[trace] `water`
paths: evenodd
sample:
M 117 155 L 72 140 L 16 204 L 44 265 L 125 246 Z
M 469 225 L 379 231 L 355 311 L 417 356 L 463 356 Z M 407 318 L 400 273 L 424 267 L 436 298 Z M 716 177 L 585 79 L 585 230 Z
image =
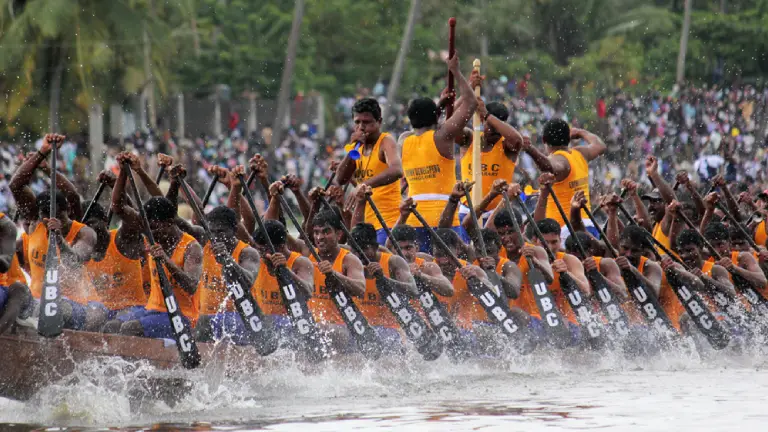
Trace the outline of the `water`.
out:
M 693 350 L 685 349 L 650 358 L 627 359 L 621 356 L 570 351 L 542 352 L 519 358 L 475 360 L 463 365 L 452 364 L 445 358 L 429 364 L 412 357 L 369 364 L 359 359 L 334 364 L 317 372 L 305 372 L 293 361 L 290 353 L 278 352 L 270 369 L 247 371 L 237 364 L 214 364 L 197 371 L 158 371 L 143 362 L 127 362 L 116 358 L 98 359 L 79 365 L 77 373 L 48 388 L 26 403 L 0 399 L 0 431 L 15 423 L 18 431 L 46 426 L 96 430 L 111 427 L 134 430 L 151 427 L 181 430 L 319 430 L 323 431 L 396 430 L 400 431 L 503 430 L 547 431 L 597 429 L 650 431 L 667 430 L 764 430 L 768 420 L 765 402 L 768 391 L 768 375 L 762 354 L 719 354 L 703 359 Z M 136 391 L 148 386 L 147 377 L 181 377 L 194 381 L 188 394 L 174 405 L 135 397 Z

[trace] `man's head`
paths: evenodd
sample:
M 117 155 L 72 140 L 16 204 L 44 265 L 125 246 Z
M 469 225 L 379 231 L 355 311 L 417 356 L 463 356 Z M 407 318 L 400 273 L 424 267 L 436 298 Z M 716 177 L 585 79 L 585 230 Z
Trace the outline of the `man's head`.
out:
M 758 209 L 765 209 L 768 205 L 768 190 L 763 190 L 757 194 L 757 199 L 755 203 Z
M 101 234 L 108 233 L 109 226 L 109 222 L 107 219 L 107 213 L 102 206 L 98 202 L 94 202 L 88 215 L 88 219 L 83 222 L 88 226 L 92 228 L 97 234 Z
M 321 253 L 331 253 L 336 251 L 341 240 L 343 233 L 342 223 L 339 217 L 335 211 L 326 209 L 314 216 L 313 223 L 313 238 L 316 246 Z
M 397 225 L 391 231 L 393 237 L 402 251 L 404 259 L 408 262 L 411 263 L 415 262 L 416 256 L 419 251 L 419 247 L 417 241 L 418 236 L 415 228 L 409 225 Z
M 501 249 L 502 245 L 501 237 L 496 231 L 488 229 L 482 229 L 481 234 L 486 247 L 486 251 L 489 257 L 497 258 Z
M 702 233 L 709 243 L 710 243 L 717 253 L 723 257 L 729 257 L 731 252 L 731 240 L 729 230 L 727 226 L 719 222 L 713 222 L 708 224 L 703 233 Z
M 678 253 L 681 259 L 688 265 L 695 268 L 701 268 L 702 264 L 702 241 L 698 234 L 694 230 L 686 229 L 681 232 L 677 238 L 676 244 Z
M 660 223 L 664 216 L 666 208 L 663 200 L 658 190 L 659 189 L 654 189 L 649 193 L 641 196 L 641 198 L 646 204 L 648 211 L 649 215 L 654 223 Z
M 210 211 L 206 216 L 206 217 L 213 239 L 218 242 L 224 242 L 228 243 L 235 238 L 238 223 L 235 211 L 225 206 L 219 206 Z
M 454 271 L 456 267 L 455 263 L 447 252 L 434 241 L 433 242 L 433 255 L 436 262 L 444 273 L 450 273 Z M 448 247 L 454 255 L 458 255 L 458 250 L 461 240 L 457 233 L 449 228 L 437 228 L 436 232 L 438 236 Z
M 729 226 L 729 234 L 731 242 L 731 249 L 742 252 L 751 252 L 751 245 L 748 240 L 737 227 L 733 226 Z
M 522 218 L 518 212 L 514 209 L 512 209 L 514 214 L 510 214 L 505 208 L 496 213 L 494 220 L 494 224 L 501 239 L 501 243 L 507 253 L 507 256 L 518 256 L 524 243 L 522 236 L 515 228 L 512 217 L 514 217 L 518 227 L 520 227 L 522 223 Z
M 504 104 L 497 102 L 491 102 L 486 105 L 487 112 L 505 123 L 509 117 L 509 112 L 507 108 Z M 484 134 L 486 142 L 492 145 L 496 143 L 502 136 L 487 122 L 484 123 Z
M 364 98 L 357 101 L 352 108 L 354 122 L 356 130 L 361 130 L 371 139 L 375 139 L 380 130 L 382 119 L 381 108 L 378 102 L 372 98 Z
M 407 113 L 410 123 L 414 129 L 425 128 L 437 125 L 438 121 L 438 108 L 434 101 L 431 98 L 421 97 L 412 101 L 408 108 Z
M 697 209 L 695 204 L 690 200 L 686 200 L 681 202 L 681 207 L 680 209 L 687 218 L 695 223 L 698 223 L 699 219 L 698 209 Z M 681 223 L 683 218 L 679 218 Z
M 359 223 L 354 226 L 350 232 L 352 239 L 360 246 L 369 261 L 378 261 L 377 257 L 379 244 L 378 244 L 376 231 L 373 225 L 368 223 Z
M 176 229 L 175 220 L 177 213 L 177 209 L 170 200 L 164 197 L 152 197 L 144 204 L 144 208 L 151 229 L 154 234 L 165 235 L 171 234 Z
M 596 256 L 595 244 L 598 241 L 586 232 L 579 231 L 576 232 L 576 236 L 583 246 L 587 253 L 591 257 Z M 585 259 L 577 245 L 573 235 L 571 235 L 566 240 L 565 244 L 566 252 L 581 259 Z
M 36 200 L 38 207 L 39 215 L 39 219 L 50 218 L 50 204 L 51 196 L 50 191 L 45 191 L 40 193 L 36 196 Z M 63 220 L 68 218 L 68 205 L 65 194 L 57 190 L 55 197 L 56 207 L 56 219 Z
M 647 256 L 650 254 L 650 250 L 648 246 L 648 240 L 646 236 L 646 231 L 642 228 L 636 225 L 627 225 L 621 233 L 619 244 L 619 254 L 627 258 L 633 265 L 638 266 L 641 257 Z
M 544 125 L 542 137 L 543 142 L 547 145 L 550 151 L 568 146 L 570 142 L 570 128 L 567 122 L 562 119 L 551 119 Z
M 274 220 L 264 220 L 264 226 L 265 230 L 259 228 L 253 233 L 253 237 L 257 251 L 263 256 L 271 252 L 268 245 L 267 236 L 277 251 L 282 250 L 286 242 L 287 236 L 287 231 L 285 227 L 281 222 Z
M 537 226 L 550 250 L 554 253 L 561 251 L 561 236 L 560 238 L 561 228 L 556 220 L 550 218 L 546 218 L 537 222 Z

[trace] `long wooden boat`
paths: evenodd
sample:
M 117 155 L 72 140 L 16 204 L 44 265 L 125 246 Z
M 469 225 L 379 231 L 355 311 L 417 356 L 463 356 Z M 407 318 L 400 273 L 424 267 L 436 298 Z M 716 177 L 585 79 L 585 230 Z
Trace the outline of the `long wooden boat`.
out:
M 168 345 L 162 340 L 127 336 L 65 330 L 59 337 L 49 339 L 39 336 L 35 330 L 30 328 L 18 328 L 12 333 L 0 336 L 0 397 L 22 400 L 27 400 L 43 388 L 71 374 L 78 364 L 99 356 L 114 356 L 129 360 L 144 360 L 157 369 L 181 369 L 176 346 L 172 344 Z M 226 350 L 228 359 L 238 357 L 243 360 L 261 361 L 255 351 L 249 347 L 228 346 Z M 203 365 L 222 356 L 222 349 L 217 350 L 213 344 L 198 343 Z M 169 385 L 157 385 L 158 392 L 155 396 L 165 399 L 165 395 L 160 393 L 169 388 L 177 391 L 184 386 L 184 380 L 179 379 Z

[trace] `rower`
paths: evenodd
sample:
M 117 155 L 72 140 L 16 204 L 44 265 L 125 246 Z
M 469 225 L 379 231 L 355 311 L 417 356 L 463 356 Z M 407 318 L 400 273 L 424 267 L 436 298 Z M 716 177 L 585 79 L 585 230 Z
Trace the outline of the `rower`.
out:
M 366 287 L 363 299 L 360 303 L 360 310 L 374 329 L 388 351 L 402 351 L 403 347 L 399 331 L 400 327 L 390 309 L 384 304 L 384 300 L 377 287 L 376 274 L 382 271 L 388 283 L 393 290 L 409 297 L 416 297 L 418 293 L 415 281 L 410 272 L 408 264 L 404 259 L 396 255 L 380 251 L 374 226 L 366 223 L 359 223 L 353 227 L 350 233 L 355 242 L 359 245 L 366 257 L 371 262 L 365 267 Z
M 32 298 L 16 254 L 16 243 L 17 229 L 11 218 L 0 211 L 0 334 L 4 333 L 11 328 L 22 310 L 28 308 Z
M 439 114 L 438 108 L 432 98 L 422 97 L 412 100 L 407 112 L 412 129 L 399 137 L 398 145 L 402 150 L 402 159 L 405 178 L 408 185 L 408 197 L 419 203 L 419 209 L 428 224 L 433 227 L 438 225 L 438 220 L 448 200 L 451 189 L 456 182 L 456 167 L 454 155 L 455 139 L 463 134 L 463 129 L 476 107 L 476 100 L 469 82 L 460 72 L 458 55 L 455 55 L 447 60 L 449 70 L 456 78 L 463 96 L 452 117 L 446 120 L 442 125 L 438 126 Z M 428 253 L 433 249 L 429 231 L 423 227 L 418 228 L 420 251 Z M 454 216 L 449 225 L 457 232 L 462 234 L 467 242 L 466 234 L 459 225 L 458 216 Z M 407 222 L 413 226 L 419 226 L 419 221 L 412 215 Z
M 252 290 L 252 295 L 256 299 L 264 314 L 271 318 L 276 330 L 280 332 L 282 341 L 290 341 L 294 339 L 291 320 L 287 313 L 285 304 L 281 299 L 280 286 L 275 276 L 275 269 L 280 266 L 285 266 L 286 272 L 294 282 L 294 287 L 304 291 L 307 296 L 311 297 L 314 286 L 314 267 L 309 259 L 299 253 L 290 250 L 287 243 L 288 235 L 286 228 L 282 223 L 276 220 L 264 220 L 265 233 L 263 229 L 257 229 L 253 236 L 256 249 L 263 258 L 258 269 L 258 274 Z M 267 240 L 267 236 L 277 251 L 271 255 Z
M 143 204 L 156 244 L 149 248 L 149 265 L 151 273 L 151 290 L 145 311 L 141 311 L 117 318 L 123 322 L 119 329 L 121 334 L 146 337 L 172 339 L 173 331 L 167 313 L 155 263 L 156 259 L 162 262 L 183 318 L 189 326 L 194 326 L 199 316 L 200 304 L 200 292 L 198 288 L 202 271 L 202 248 L 193 236 L 181 231 L 176 224 L 177 209 L 170 200 L 164 197 L 153 197 Z M 130 219 L 135 224 L 141 224 L 138 211 L 123 205 L 119 215 L 123 220 Z
M 765 275 L 760 268 L 757 260 L 755 254 L 748 249 L 745 251 L 741 251 L 736 247 L 731 235 L 734 235 L 736 239 L 740 239 L 749 249 L 749 245 L 739 230 L 735 227 L 731 227 L 731 232 L 725 224 L 714 222 L 708 225 L 702 233 L 722 258 L 715 263 L 730 272 L 735 273 L 751 284 L 754 289 L 763 290 L 768 282 Z M 715 258 L 711 257 L 707 261 L 715 262 Z
M 449 297 L 453 295 L 454 289 L 450 280 L 444 276 L 440 268 L 434 261 L 432 256 L 419 252 L 417 243 L 418 235 L 415 229 L 409 225 L 404 224 L 395 226 L 392 230 L 392 234 L 403 253 L 404 259 L 408 262 L 410 272 L 414 277 L 418 277 L 425 287 L 437 294 Z
M 200 341 L 216 341 L 229 337 L 235 344 L 244 345 L 251 343 L 252 332 L 248 331 L 231 300 L 230 291 L 222 272 L 222 265 L 231 263 L 235 267 L 235 272 L 242 274 L 246 283 L 242 288 L 247 289 L 252 286 L 257 277 L 260 266 L 259 252 L 246 243 L 237 239 L 238 220 L 235 211 L 225 206 L 219 206 L 208 212 L 205 216 L 212 237 L 204 239 L 202 266 L 202 273 L 198 290 L 200 294 L 200 318 L 196 327 L 196 339 Z M 232 258 L 231 262 L 226 259 L 227 255 Z
M 342 222 L 335 211 L 326 209 L 316 214 L 311 222 L 313 239 L 321 260 L 317 263 L 314 257 L 310 258 L 315 265 L 314 274 L 314 290 L 308 304 L 315 319 L 327 332 L 334 346 L 338 351 L 343 352 L 354 350 L 355 345 L 354 341 L 349 334 L 337 309 L 330 297 L 329 289 L 326 285 L 326 277 L 332 273 L 340 286 L 334 287 L 349 296 L 361 298 L 365 295 L 366 284 L 363 265 L 357 257 L 346 249 L 340 247 L 339 242 L 343 234 Z
M 620 270 L 613 258 L 598 256 L 602 249 L 597 239 L 596 239 L 586 232 L 581 231 L 576 233 L 582 245 L 584 245 L 587 255 L 586 257 L 582 256 L 581 252 L 572 236 L 566 240 L 566 252 L 582 260 L 585 273 L 596 270 L 604 276 L 608 286 L 612 293 L 622 302 L 627 301 L 629 297 L 626 286 L 622 278 Z

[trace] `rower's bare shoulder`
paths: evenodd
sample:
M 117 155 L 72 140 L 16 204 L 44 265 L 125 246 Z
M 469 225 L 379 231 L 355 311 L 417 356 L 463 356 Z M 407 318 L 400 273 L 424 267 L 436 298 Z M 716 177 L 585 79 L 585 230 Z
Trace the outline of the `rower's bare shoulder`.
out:
M 434 258 L 430 255 L 426 253 L 422 252 L 417 252 L 416 257 L 420 258 L 424 260 L 429 263 L 432 263 L 434 260 Z

